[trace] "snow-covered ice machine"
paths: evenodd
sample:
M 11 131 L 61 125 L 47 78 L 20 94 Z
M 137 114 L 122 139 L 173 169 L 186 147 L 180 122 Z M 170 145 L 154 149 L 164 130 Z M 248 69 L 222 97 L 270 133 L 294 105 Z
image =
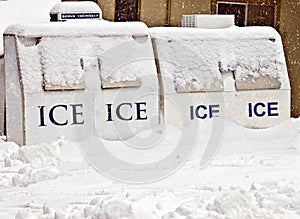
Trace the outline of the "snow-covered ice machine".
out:
M 67 139 L 76 140 L 83 139 L 95 133 L 105 139 L 113 140 L 126 139 L 143 130 L 151 127 L 151 125 L 158 124 L 158 83 L 155 63 L 150 36 L 146 25 L 140 22 L 126 23 L 118 23 L 95 20 L 96 21 L 58 22 L 53 22 L 37 24 L 16 24 L 7 28 L 4 35 L 5 57 L 7 138 L 16 142 L 20 145 L 51 141 L 63 136 Z
M 290 118 L 290 86 L 282 43 L 280 35 L 272 27 L 237 27 L 233 25 L 227 28 L 214 28 L 213 22 L 208 24 L 210 15 L 197 18 L 206 19 L 205 28 L 169 28 L 163 27 L 151 28 L 151 35 L 160 69 L 159 74 L 162 82 L 164 95 L 164 118 L 166 123 L 172 123 L 176 124 L 199 121 L 204 122 L 219 117 L 236 122 L 246 127 L 255 128 L 263 128 L 270 127 Z
M 226 28 L 215 28 L 209 17 L 205 17 L 205 22 L 197 22 L 197 28 L 169 28 L 165 27 L 149 28 L 142 22 L 114 23 L 97 19 L 86 22 L 85 19 L 74 22 L 52 22 L 40 24 L 16 24 L 9 27 L 4 33 L 5 59 L 6 131 L 8 140 L 12 140 L 21 145 L 52 141 L 62 136 L 71 140 L 82 140 L 92 135 L 109 140 L 126 140 L 144 130 L 152 128 L 163 122 L 167 124 L 200 124 L 206 127 L 216 118 L 234 121 L 248 128 L 265 128 L 270 127 L 290 118 L 290 86 L 281 38 L 279 34 L 271 27 L 238 27 L 227 24 L 234 19 L 226 19 Z M 213 16 L 214 21 L 219 19 Z

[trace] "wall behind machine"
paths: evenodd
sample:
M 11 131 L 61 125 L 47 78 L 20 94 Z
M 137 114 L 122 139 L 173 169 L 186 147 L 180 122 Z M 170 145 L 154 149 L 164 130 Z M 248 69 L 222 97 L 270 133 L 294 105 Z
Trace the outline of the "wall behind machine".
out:
M 281 0 L 281 11 L 280 32 L 283 40 L 288 70 L 291 83 L 292 103 L 292 117 L 300 117 L 300 76 L 299 78 L 300 70 L 300 0 Z
M 118 14 L 126 12 L 132 14 L 132 10 L 126 10 L 126 5 L 130 3 L 136 5 L 134 4 L 138 4 L 138 8 L 137 15 L 138 20 L 145 22 L 149 27 L 160 26 L 180 26 L 181 22 L 181 16 L 184 14 L 210 14 L 210 0 L 196 1 L 198 0 L 154 0 L 150 1 L 142 0 L 98 0 L 99 5 L 103 12 L 103 18 L 109 20 L 113 21 L 117 19 L 120 15 Z M 125 8 L 121 11 L 119 5 L 123 4 Z

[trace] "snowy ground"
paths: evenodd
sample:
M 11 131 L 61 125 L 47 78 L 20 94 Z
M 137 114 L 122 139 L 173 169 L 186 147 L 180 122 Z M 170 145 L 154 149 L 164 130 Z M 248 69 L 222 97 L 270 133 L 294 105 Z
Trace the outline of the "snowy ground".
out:
M 173 175 L 155 183 L 140 185 L 131 185 L 114 182 L 106 178 L 96 171 L 86 162 L 75 144 L 61 141 L 50 144 L 44 144 L 20 148 L 12 142 L 0 142 L 0 163 L 0 218 L 50 218 L 138 218 L 185 218 L 189 219 L 202 218 L 300 218 L 300 119 L 292 119 L 270 129 L 255 130 L 247 129 L 231 123 L 226 125 L 225 134 L 218 154 L 208 167 L 203 170 L 199 169 L 199 160 L 193 159 Z

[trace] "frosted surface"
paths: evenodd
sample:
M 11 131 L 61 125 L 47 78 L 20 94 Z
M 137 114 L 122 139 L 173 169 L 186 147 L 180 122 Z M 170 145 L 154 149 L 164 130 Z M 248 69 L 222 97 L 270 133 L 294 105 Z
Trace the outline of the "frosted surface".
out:
M 235 77 L 237 90 L 257 89 L 280 88 L 282 84 L 288 84 L 285 61 L 280 36 L 274 29 L 267 27 L 249 27 L 245 28 L 231 27 L 233 28 L 215 29 L 187 28 L 152 28 L 151 33 L 157 48 L 157 55 L 161 63 L 161 71 L 164 76 L 173 77 L 175 89 L 179 92 L 217 91 L 223 89 L 222 73 L 233 72 Z

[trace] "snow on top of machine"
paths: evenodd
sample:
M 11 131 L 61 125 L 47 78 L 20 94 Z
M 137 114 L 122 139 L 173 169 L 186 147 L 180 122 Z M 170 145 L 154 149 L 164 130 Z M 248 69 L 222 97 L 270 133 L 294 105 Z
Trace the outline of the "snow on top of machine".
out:
M 42 37 L 46 36 L 48 37 L 71 36 L 75 38 L 82 36 L 104 36 L 133 35 L 148 35 L 148 27 L 144 23 L 140 22 L 123 22 L 121 23 L 117 22 L 113 22 L 94 20 L 89 20 L 87 21 L 83 20 L 80 22 L 59 22 L 37 23 L 15 24 L 10 26 L 6 29 L 4 34 L 28 37 Z
M 155 46 L 159 58 L 161 63 L 161 70 L 164 75 L 170 76 L 174 79 L 173 88 L 175 82 L 175 91 L 180 92 L 219 91 L 223 90 L 223 84 L 222 73 L 233 72 L 236 81 L 235 85 L 237 90 L 266 89 L 280 89 L 289 88 L 289 83 L 281 38 L 275 29 L 268 27 L 235 27 L 210 29 L 206 28 L 195 28 L 157 27 L 149 29 L 143 22 L 126 22 L 118 23 L 99 20 L 88 20 L 88 22 L 83 20 L 80 22 L 57 22 L 22 24 L 15 24 L 10 26 L 6 29 L 5 34 L 28 38 L 33 37 L 39 38 L 64 37 L 68 37 L 71 44 L 77 44 L 80 42 L 81 47 L 85 47 L 86 42 L 92 42 L 92 37 L 98 37 L 105 38 L 122 36 L 133 39 L 138 42 L 139 38 L 148 38 L 149 32 L 154 40 Z M 126 75 L 127 70 L 114 71 L 110 68 L 109 72 L 115 72 L 113 77 L 110 73 L 102 78 L 108 81 L 121 82 Z M 83 74 L 77 59 L 78 78 L 82 78 Z M 138 81 L 137 76 L 131 77 L 129 81 Z M 51 42 L 59 46 L 61 39 Z M 84 41 L 79 40 L 80 37 L 91 38 Z M 83 49 L 78 46 L 78 51 Z M 136 70 L 131 66 L 132 71 Z M 93 45 L 97 44 L 96 40 Z M 105 51 L 101 49 L 98 51 Z
M 159 59 L 164 63 L 161 65 L 163 75 L 173 76 L 177 92 L 219 91 L 223 89 L 222 77 L 221 73 L 234 72 L 237 90 L 266 89 L 280 89 L 289 88 L 289 83 L 283 49 L 280 35 L 271 27 L 234 27 L 218 29 L 194 28 L 172 28 L 156 27 L 150 29 L 151 36 L 154 40 L 157 46 Z M 170 85 L 170 91 L 174 90 L 174 85 Z
M 84 1 L 80 2 L 61 2 L 56 4 L 51 8 L 50 13 L 50 14 L 63 13 L 82 12 L 100 12 L 101 14 L 101 10 L 100 8 L 96 3 L 89 1 Z
M 215 40 L 229 40 L 233 41 L 236 40 L 267 39 L 274 39 L 279 41 L 282 39 L 278 33 L 274 28 L 265 26 L 240 27 L 232 26 L 228 28 L 216 28 L 212 29 L 208 28 L 190 28 L 170 27 L 166 28 L 164 27 L 156 27 L 150 28 L 151 33 L 152 37 L 157 38 L 157 37 L 164 38 L 168 38 L 172 37 L 172 39 L 192 39 Z
M 122 23 L 105 22 L 99 21 L 79 22 L 52 22 L 36 24 L 18 24 L 10 26 L 5 33 L 9 35 L 13 34 L 17 36 L 17 46 L 20 63 L 20 69 L 23 76 L 23 81 L 26 93 L 34 93 L 42 91 L 42 83 L 44 86 L 45 90 L 75 89 L 84 89 L 85 85 L 84 73 L 91 63 L 96 64 L 101 62 L 101 75 L 102 87 L 106 88 L 117 87 L 139 87 L 141 84 L 140 78 L 149 70 L 145 70 L 150 62 L 145 59 L 152 57 L 153 53 L 149 36 L 149 31 L 146 25 L 140 22 Z

